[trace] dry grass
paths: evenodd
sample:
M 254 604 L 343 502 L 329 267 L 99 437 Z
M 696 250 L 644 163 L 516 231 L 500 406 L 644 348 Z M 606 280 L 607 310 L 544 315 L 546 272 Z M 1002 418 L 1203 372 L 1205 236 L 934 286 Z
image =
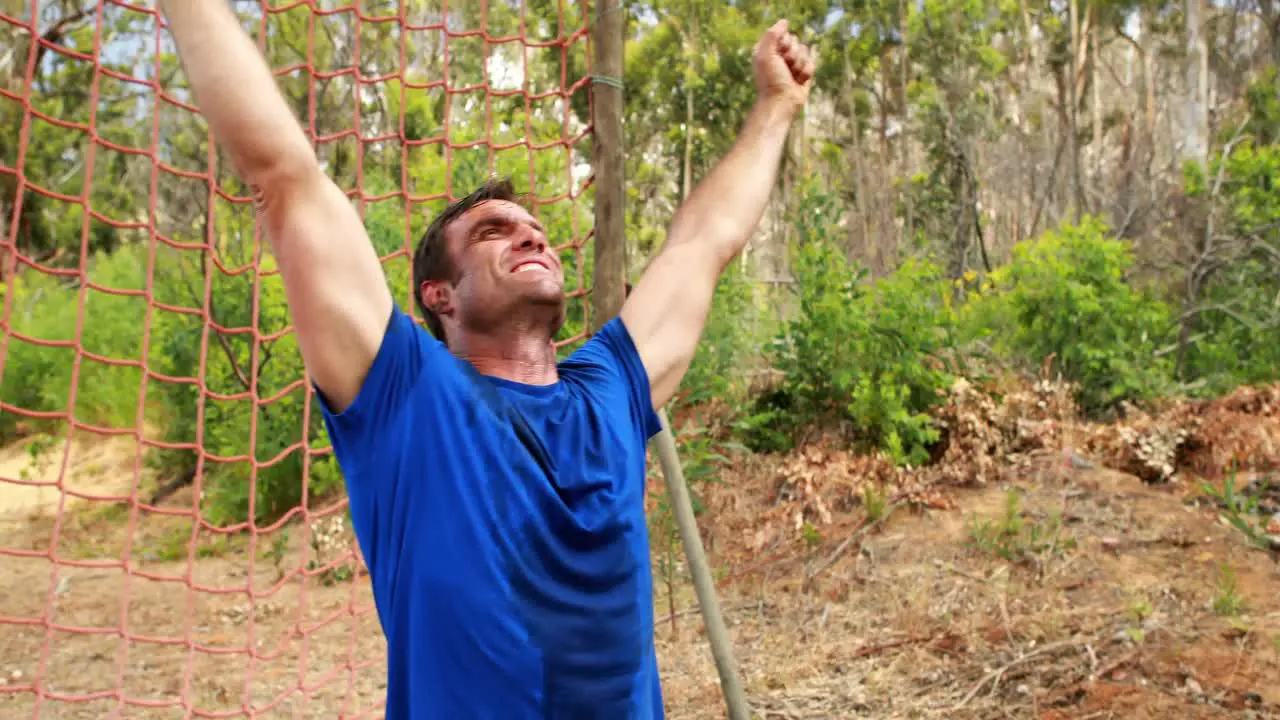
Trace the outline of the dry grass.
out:
M 1248 548 L 1209 512 L 1188 508 L 1173 488 L 1152 488 L 1130 476 L 1099 470 L 1058 473 L 1051 469 L 1008 481 L 1016 495 L 1023 533 L 1003 545 L 991 541 L 1001 533 L 979 528 L 1007 529 L 1008 494 L 998 486 L 958 492 L 957 510 L 899 511 L 848 549 L 819 576 L 806 580 L 840 545 L 846 529 L 831 532 L 817 548 L 797 552 L 802 560 L 760 563 L 721 588 L 748 690 L 762 718 L 897 718 L 1276 717 L 1280 709 L 1280 612 L 1272 599 L 1280 594 L 1280 575 L 1272 558 Z M 680 718 L 724 717 L 714 673 L 696 615 L 680 617 L 675 639 L 665 622 L 659 632 L 673 712 Z M 1234 589 L 1223 588 L 1222 566 L 1234 573 Z M 1058 533 L 1052 532 L 1054 516 L 1063 518 Z

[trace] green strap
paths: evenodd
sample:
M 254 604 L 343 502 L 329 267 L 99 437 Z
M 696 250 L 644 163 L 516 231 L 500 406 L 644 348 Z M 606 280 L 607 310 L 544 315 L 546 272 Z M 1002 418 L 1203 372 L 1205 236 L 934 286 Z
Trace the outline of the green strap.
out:
M 597 83 L 616 88 L 620 90 L 625 90 L 624 85 L 621 79 L 607 76 L 593 74 L 590 77 L 593 83 Z

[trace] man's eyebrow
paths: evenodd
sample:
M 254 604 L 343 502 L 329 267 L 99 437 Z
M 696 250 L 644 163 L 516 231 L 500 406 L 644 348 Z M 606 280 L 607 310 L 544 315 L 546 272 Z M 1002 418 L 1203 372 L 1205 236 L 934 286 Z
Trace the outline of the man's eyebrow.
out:
M 485 230 L 496 227 L 509 224 L 510 222 L 508 218 L 490 216 L 475 222 L 471 228 L 469 235 L 473 236 Z
M 474 237 L 487 229 L 498 228 L 520 224 L 526 224 L 545 234 L 545 228 L 536 218 L 530 217 L 521 219 L 512 217 L 506 214 L 498 214 L 485 217 L 475 222 L 468 232 L 468 237 Z

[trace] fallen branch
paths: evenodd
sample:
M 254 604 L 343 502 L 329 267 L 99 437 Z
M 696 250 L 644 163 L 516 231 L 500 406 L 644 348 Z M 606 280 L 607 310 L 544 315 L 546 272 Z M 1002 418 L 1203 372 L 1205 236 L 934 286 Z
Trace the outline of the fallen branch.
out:
M 1077 640 L 1071 640 L 1048 644 L 1029 652 L 1007 663 L 1003 666 L 983 676 L 956 705 L 951 708 L 952 713 L 958 711 L 968 704 L 987 683 L 997 680 L 1014 667 L 1043 654 L 1079 644 Z
M 1074 696 L 1079 693 L 1084 692 L 1084 687 L 1094 685 L 1099 679 L 1104 679 L 1121 668 L 1131 663 L 1140 652 L 1135 649 L 1108 663 L 1099 670 L 1098 665 L 1098 659 L 1090 643 L 1084 646 L 1090 660 L 1090 671 L 1086 679 L 1075 683 L 1067 687 L 1054 691 L 1051 697 L 1061 698 Z
M 1105 678 L 1124 666 L 1130 663 L 1138 655 L 1138 650 L 1133 650 L 1123 655 L 1119 658 L 1109 663 L 1100 670 L 1092 674 L 1090 678 L 1090 682 Z
M 910 637 L 888 642 L 880 643 L 863 647 L 853 653 L 852 657 L 856 659 L 868 657 L 884 651 L 894 649 L 905 646 L 930 642 L 935 639 L 936 635 L 930 635 Z
M 886 507 L 884 512 L 877 520 L 871 520 L 867 516 L 850 534 L 825 560 L 806 575 L 805 582 L 806 586 L 810 583 L 820 574 L 828 569 L 860 538 L 885 522 L 890 515 L 900 506 L 902 502 L 894 502 Z

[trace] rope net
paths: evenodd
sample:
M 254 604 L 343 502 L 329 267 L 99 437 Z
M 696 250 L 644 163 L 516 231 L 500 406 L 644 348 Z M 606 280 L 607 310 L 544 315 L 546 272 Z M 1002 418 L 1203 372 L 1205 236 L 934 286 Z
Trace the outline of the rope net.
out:
M 385 690 L 384 643 L 348 518 L 341 479 L 295 344 L 281 281 L 246 189 L 200 118 L 162 19 L 153 8 L 116 1 L 2 0 L 0 9 L 0 577 L 0 717 L 358 717 L 379 715 Z M 434 214 L 492 175 L 511 176 L 560 249 L 568 278 L 569 320 L 560 340 L 566 351 L 585 336 L 590 264 L 590 10 L 583 0 L 371 0 L 357 1 L 236 2 L 245 29 L 255 38 L 326 169 L 359 210 L 403 309 L 414 309 L 409 281 L 411 250 Z

